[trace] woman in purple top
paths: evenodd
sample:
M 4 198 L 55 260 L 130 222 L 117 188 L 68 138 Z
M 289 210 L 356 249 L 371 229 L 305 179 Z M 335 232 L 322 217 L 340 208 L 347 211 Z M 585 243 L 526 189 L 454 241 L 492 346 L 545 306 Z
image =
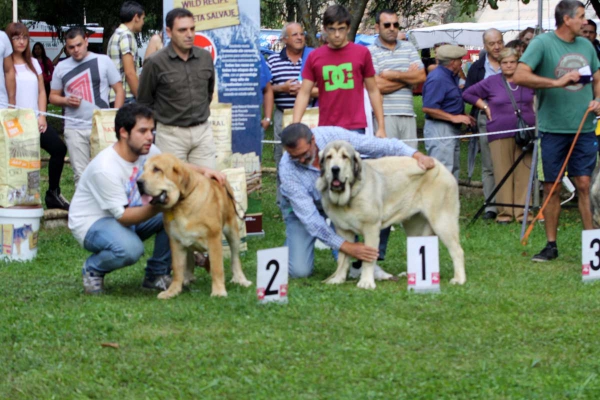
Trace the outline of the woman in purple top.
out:
M 488 119 L 487 126 L 487 132 L 493 132 L 517 129 L 517 117 L 506 87 L 503 81 L 505 79 L 520 111 L 522 117 L 529 126 L 535 126 L 535 117 L 533 106 L 534 90 L 514 84 L 512 78 L 518 63 L 519 53 L 514 48 L 505 48 L 500 54 L 499 58 L 502 74 L 491 76 L 468 88 L 463 94 L 463 99 L 474 106 L 485 111 Z M 513 132 L 489 136 L 490 146 L 495 180 L 498 184 L 508 171 L 516 159 L 520 156 L 522 149 L 516 145 Z M 527 188 L 532 156 L 529 152 L 516 168 L 497 194 L 495 200 L 499 203 L 524 205 L 526 200 Z M 515 217 L 520 223 L 523 218 L 524 208 L 499 207 L 496 222 L 504 224 L 510 223 Z

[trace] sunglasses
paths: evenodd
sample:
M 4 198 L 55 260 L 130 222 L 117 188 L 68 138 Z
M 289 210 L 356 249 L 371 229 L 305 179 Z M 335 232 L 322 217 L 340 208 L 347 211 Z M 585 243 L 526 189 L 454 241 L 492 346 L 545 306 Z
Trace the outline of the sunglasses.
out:
M 383 23 L 383 27 L 387 29 L 388 29 L 393 25 L 394 28 L 399 29 L 400 25 L 399 22 L 392 23 L 388 22 L 387 23 Z

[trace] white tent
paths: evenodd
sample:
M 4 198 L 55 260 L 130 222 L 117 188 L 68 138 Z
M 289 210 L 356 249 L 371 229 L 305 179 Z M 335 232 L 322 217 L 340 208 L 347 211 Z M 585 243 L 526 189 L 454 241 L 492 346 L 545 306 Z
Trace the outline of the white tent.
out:
M 519 31 L 529 27 L 537 27 L 537 20 L 506 20 L 504 21 L 478 23 L 454 23 L 415 29 L 408 31 L 409 40 L 419 49 L 435 47 L 433 46 L 438 43 L 446 43 L 469 46 L 483 47 L 482 35 L 485 30 L 492 28 L 498 29 L 505 34 L 505 42 L 511 40 L 516 37 Z M 555 28 L 555 23 L 554 19 L 546 19 L 542 21 L 543 30 L 550 30 Z

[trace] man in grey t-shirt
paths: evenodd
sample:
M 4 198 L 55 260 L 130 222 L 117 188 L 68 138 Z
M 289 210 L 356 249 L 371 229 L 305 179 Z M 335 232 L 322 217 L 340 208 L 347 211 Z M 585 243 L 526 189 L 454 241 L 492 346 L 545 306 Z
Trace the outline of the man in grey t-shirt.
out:
M 0 31 L 0 55 L 3 60 L 3 66 L 4 72 L 0 76 L 0 108 L 8 108 L 8 104 L 14 105 L 16 102 L 16 84 L 15 71 L 11 54 L 12 54 L 12 45 L 8 37 L 5 32 Z
M 85 31 L 80 27 L 75 27 L 68 30 L 66 34 L 66 46 L 71 57 L 58 64 L 54 72 L 51 84 L 50 103 L 65 108 L 65 129 L 64 134 L 74 174 L 76 186 L 80 177 L 90 160 L 90 149 L 89 140 L 91 132 L 93 111 L 97 109 L 109 109 L 109 91 L 111 86 L 116 93 L 115 108 L 120 108 L 124 102 L 124 93 L 121 80 L 121 76 L 109 57 L 88 52 L 88 41 L 85 35 Z

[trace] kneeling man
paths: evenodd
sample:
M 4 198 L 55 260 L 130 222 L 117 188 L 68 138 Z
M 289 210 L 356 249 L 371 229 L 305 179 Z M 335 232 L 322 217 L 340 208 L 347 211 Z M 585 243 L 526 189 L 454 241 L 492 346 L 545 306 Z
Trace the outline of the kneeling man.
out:
M 151 109 L 142 105 L 134 103 L 122 107 L 117 113 L 115 120 L 115 130 L 118 142 L 98 154 L 87 167 L 82 175 L 76 190 L 69 213 L 69 227 L 77 240 L 85 249 L 93 253 L 84 263 L 82 268 L 84 291 L 89 294 L 101 294 L 104 290 L 104 275 L 123 267 L 136 263 L 144 253 L 143 241 L 155 235 L 153 256 L 147 260 L 146 273 L 142 286 L 151 289 L 167 290 L 171 281 L 170 275 L 171 255 L 168 237 L 163 227 L 163 220 L 158 208 L 150 204 L 143 204 L 137 185 L 137 179 L 142 174 L 144 164 L 147 158 L 160 152 L 153 144 L 155 123 Z M 224 181 L 224 174 L 199 167 L 192 167 L 209 177 Z
M 319 239 L 335 251 L 341 251 L 350 256 L 366 262 L 373 262 L 378 259 L 379 251 L 362 243 L 350 243 L 335 233 L 334 229 L 327 225 L 326 218 L 321 205 L 321 195 L 315 184 L 321 172 L 318 155 L 319 149 L 324 149 L 328 143 L 338 140 L 348 141 L 363 157 L 376 158 L 388 156 L 409 156 L 415 158 L 422 169 L 431 169 L 435 165 L 433 159 L 419 152 L 397 139 L 383 139 L 358 134 L 339 127 L 317 127 L 312 129 L 301 123 L 294 123 L 285 128 L 281 134 L 282 145 L 286 151 L 281 160 L 278 171 L 281 184 L 280 188 L 282 196 L 281 208 L 286 225 L 286 245 L 289 249 L 289 273 L 291 277 L 306 277 L 313 273 L 315 239 Z M 391 276 L 376 266 L 375 279 L 387 279 Z M 358 277 L 358 271 L 350 270 L 351 277 Z

